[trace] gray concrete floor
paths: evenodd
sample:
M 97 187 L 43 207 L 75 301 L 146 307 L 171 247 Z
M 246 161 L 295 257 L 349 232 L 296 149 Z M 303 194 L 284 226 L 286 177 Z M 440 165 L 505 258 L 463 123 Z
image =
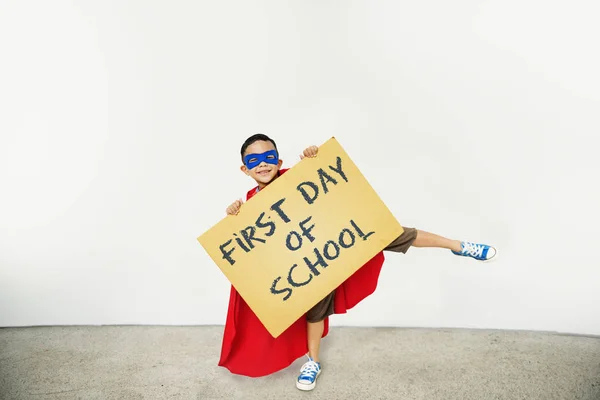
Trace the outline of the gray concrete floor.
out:
M 303 359 L 299 359 L 290 368 L 268 377 L 255 379 L 232 375 L 226 370 L 216 366 L 220 352 L 222 327 L 103 326 L 99 327 L 41 327 L 0 329 L 0 399 L 7 399 L 322 399 L 425 399 L 429 400 L 478 399 L 600 400 L 600 338 L 546 333 L 474 330 L 369 328 L 334 328 L 322 344 L 323 371 L 313 392 L 299 392 L 293 384 Z

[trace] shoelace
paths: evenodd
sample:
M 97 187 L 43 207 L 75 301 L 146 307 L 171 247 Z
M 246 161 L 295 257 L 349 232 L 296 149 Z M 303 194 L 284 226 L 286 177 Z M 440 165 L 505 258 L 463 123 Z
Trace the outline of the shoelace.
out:
M 306 363 L 302 366 L 300 378 L 302 379 L 304 377 L 308 377 L 312 379 L 315 377 L 318 371 L 318 367 L 317 363 L 313 361 L 310 361 Z
M 465 255 L 466 254 L 477 257 L 481 257 L 484 249 L 484 245 L 478 245 L 473 243 L 465 242 L 464 247 L 462 251 Z

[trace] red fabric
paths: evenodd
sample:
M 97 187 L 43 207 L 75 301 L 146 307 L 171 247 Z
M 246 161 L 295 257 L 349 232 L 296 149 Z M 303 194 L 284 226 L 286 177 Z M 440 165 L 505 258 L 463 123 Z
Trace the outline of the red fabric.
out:
M 222 345 L 221 356 L 218 365 L 226 368 L 233 373 L 253 377 L 258 377 L 271 374 L 287 367 L 300 357 L 308 353 L 307 340 L 307 324 L 305 316 L 301 317 L 277 338 L 273 338 L 247 304 L 232 286 Z M 383 252 L 380 252 L 351 276 L 340 286 L 336 290 L 334 302 L 335 314 L 345 313 L 375 291 L 380 273 L 384 260 Z M 325 329 L 323 337 L 327 336 L 329 329 L 329 322 L 328 317 L 325 321 Z M 257 192 L 255 187 L 247 193 L 247 201 Z M 279 173 L 285 173 L 288 169 L 284 169 Z

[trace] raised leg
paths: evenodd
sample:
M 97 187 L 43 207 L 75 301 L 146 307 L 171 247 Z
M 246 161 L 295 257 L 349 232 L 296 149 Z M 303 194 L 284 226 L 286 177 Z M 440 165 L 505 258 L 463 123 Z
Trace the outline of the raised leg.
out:
M 481 261 L 488 261 L 495 258 L 497 252 L 495 247 L 487 245 L 451 239 L 435 234 L 421 230 L 405 227 L 403 234 L 390 243 L 384 250 L 394 252 L 406 253 L 410 247 L 415 247 L 442 248 L 451 250 L 456 255 L 460 256 L 471 257 Z

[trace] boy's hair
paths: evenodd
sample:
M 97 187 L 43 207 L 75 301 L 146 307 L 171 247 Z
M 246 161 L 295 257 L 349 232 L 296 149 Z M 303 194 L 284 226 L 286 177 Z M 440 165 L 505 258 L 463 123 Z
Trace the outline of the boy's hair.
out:
M 243 144 L 241 148 L 241 154 L 242 162 L 244 158 L 244 154 L 248 147 L 255 142 L 260 141 L 268 141 L 272 143 L 276 150 L 278 155 L 278 152 L 277 147 L 275 141 L 266 135 L 262 134 L 255 134 L 248 138 Z

